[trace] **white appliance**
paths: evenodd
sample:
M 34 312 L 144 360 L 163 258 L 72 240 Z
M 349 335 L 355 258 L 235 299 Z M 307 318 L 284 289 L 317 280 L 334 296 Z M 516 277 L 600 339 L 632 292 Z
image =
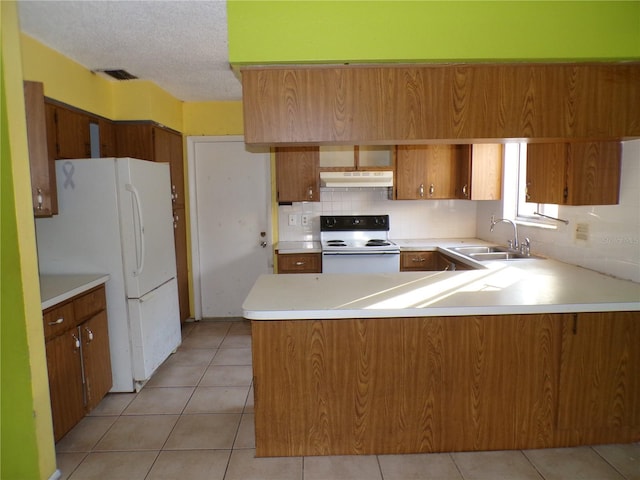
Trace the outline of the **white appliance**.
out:
M 320 216 L 320 236 L 322 251 L 322 273 L 390 273 L 399 272 L 400 260 L 400 248 L 388 238 L 389 224 L 389 215 L 363 215 L 357 216 L 345 215 L 343 216 Z
M 140 389 L 162 362 L 180 345 L 181 337 L 176 272 L 169 164 L 127 158 L 96 158 L 56 161 L 59 214 L 51 218 L 36 219 L 39 265 L 41 274 L 108 273 L 110 278 L 106 285 L 108 322 L 113 379 L 113 392 L 128 392 Z

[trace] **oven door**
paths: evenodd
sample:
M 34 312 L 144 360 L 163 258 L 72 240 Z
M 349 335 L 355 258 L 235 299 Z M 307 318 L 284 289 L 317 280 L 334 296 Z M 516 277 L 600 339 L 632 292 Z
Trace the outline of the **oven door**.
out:
M 322 251 L 322 273 L 395 273 L 399 272 L 400 264 L 400 251 L 355 252 L 344 252 Z

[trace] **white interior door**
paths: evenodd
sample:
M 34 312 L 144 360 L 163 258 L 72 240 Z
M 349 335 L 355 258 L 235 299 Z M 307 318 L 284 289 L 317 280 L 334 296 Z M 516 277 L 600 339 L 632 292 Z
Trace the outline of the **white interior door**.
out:
M 258 275 L 272 271 L 273 258 L 271 244 L 270 199 L 270 156 L 268 152 L 252 153 L 246 150 L 243 137 L 188 137 L 189 176 L 191 200 L 191 226 L 195 309 L 196 319 L 211 317 L 236 317 L 242 314 L 241 306 Z

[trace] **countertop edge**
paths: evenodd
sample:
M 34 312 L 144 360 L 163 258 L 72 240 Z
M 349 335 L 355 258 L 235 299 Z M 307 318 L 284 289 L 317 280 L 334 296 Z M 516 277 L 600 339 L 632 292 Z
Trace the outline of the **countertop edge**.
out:
M 41 309 L 45 310 L 105 283 L 109 280 L 110 275 L 106 274 L 87 275 L 83 274 L 81 275 L 43 275 L 40 277 L 41 299 Z M 57 288 L 52 293 L 52 289 L 47 287 L 47 282 L 57 282 L 61 279 L 71 280 L 68 288 Z

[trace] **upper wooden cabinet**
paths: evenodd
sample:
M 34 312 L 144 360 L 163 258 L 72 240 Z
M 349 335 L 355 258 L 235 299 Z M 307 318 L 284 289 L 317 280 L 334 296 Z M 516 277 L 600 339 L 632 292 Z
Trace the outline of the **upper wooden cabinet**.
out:
M 459 140 L 517 139 L 521 138 L 586 140 L 597 139 L 617 140 L 640 137 L 640 62 L 594 63 L 497 63 L 394 65 L 368 66 L 358 65 L 241 67 L 243 89 L 244 135 L 247 144 L 279 145 L 306 144 L 417 144 L 430 142 L 465 143 Z
M 277 201 L 282 203 L 308 201 L 315 202 L 320 201 L 319 164 L 319 147 L 284 147 L 275 149 L 276 167 Z
M 57 199 L 55 169 L 55 164 L 50 156 L 47 135 L 47 115 L 45 107 L 43 84 L 38 82 L 25 81 L 24 87 L 26 119 L 31 181 L 34 215 L 38 217 L 46 217 L 57 213 Z
M 60 106 L 55 106 L 53 111 L 55 130 L 50 133 L 54 134 L 56 141 L 56 148 L 54 153 L 55 159 L 64 159 L 87 158 L 91 157 L 91 149 L 90 126 L 92 117 L 84 113 Z
M 331 171 L 376 170 L 393 170 L 393 158 L 394 148 L 391 146 L 350 146 L 321 146 L 319 152 L 319 162 L 320 170 Z
M 457 197 L 456 189 L 462 162 L 468 161 L 469 149 L 468 145 L 418 145 L 410 146 L 400 145 L 397 147 L 395 188 L 396 194 L 396 199 L 445 199 Z
M 461 158 L 458 182 L 456 189 L 457 198 L 473 200 L 497 200 L 501 199 L 502 185 L 503 145 L 499 144 L 472 144 L 470 154 L 467 158 Z
M 617 204 L 619 199 L 621 152 L 621 144 L 617 142 L 578 142 L 574 143 L 527 144 L 527 202 L 565 205 L 600 205 Z
M 185 204 L 184 172 L 183 159 L 183 148 L 182 137 L 180 133 L 161 126 L 152 122 L 117 122 L 115 126 L 116 146 L 117 157 L 129 157 L 158 162 L 165 162 L 170 164 L 173 203 L 175 208 L 182 208 Z

